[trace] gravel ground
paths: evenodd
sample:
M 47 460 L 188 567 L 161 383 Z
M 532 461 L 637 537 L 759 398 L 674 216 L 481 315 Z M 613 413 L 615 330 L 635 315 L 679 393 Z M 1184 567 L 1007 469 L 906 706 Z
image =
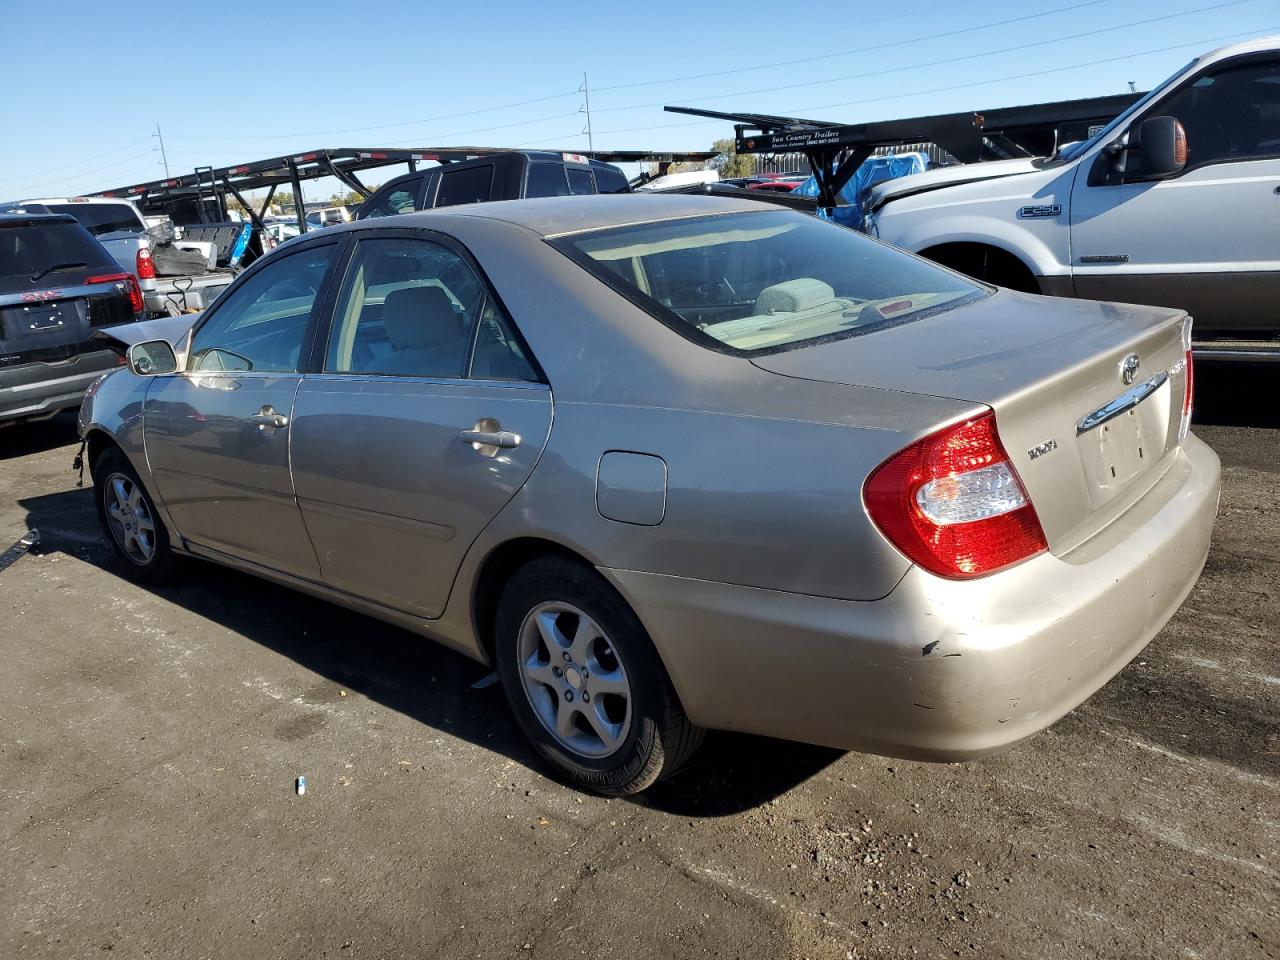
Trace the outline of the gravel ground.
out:
M 150 591 L 121 580 L 99 536 L 88 491 L 74 488 L 70 419 L 0 432 L 0 551 L 37 526 L 43 541 L 0 575 L 0 957 L 441 957 L 815 957 L 1255 958 L 1280 956 L 1280 467 L 1273 369 L 1226 372 L 1200 369 L 1202 401 L 1200 434 L 1221 452 L 1226 470 L 1216 540 L 1202 579 L 1176 618 L 1116 680 L 1047 732 L 1004 756 L 967 765 L 926 765 L 729 735 L 712 736 L 694 767 L 634 802 L 578 795 L 547 778 L 508 720 L 497 687 L 472 687 L 487 671 L 401 631 L 233 572 L 199 564 L 180 586 Z

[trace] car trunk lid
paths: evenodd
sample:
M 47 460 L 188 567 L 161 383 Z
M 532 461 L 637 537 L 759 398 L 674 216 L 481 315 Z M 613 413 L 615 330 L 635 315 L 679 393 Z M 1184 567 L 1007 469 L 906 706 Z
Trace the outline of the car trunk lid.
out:
M 857 336 L 756 358 L 754 364 L 779 375 L 918 393 L 985 404 L 995 410 L 998 432 L 1038 514 L 1051 550 L 1058 555 L 1073 549 L 1120 515 L 1161 477 L 1180 441 L 1186 369 L 1183 313 L 1129 305 L 1063 300 L 1054 302 L 1002 290 L 972 305 Z

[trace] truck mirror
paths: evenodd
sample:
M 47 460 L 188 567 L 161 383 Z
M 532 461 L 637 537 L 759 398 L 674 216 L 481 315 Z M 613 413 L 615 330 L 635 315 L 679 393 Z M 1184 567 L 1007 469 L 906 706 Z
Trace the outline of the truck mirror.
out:
M 1165 177 L 1181 171 L 1187 162 L 1188 148 L 1186 133 L 1182 125 L 1176 118 L 1169 116 L 1159 116 L 1146 119 L 1140 125 L 1138 131 L 1138 149 L 1141 162 L 1140 177 Z
M 174 350 L 170 343 L 164 340 L 156 340 L 130 345 L 126 358 L 129 370 L 137 376 L 156 376 L 175 373 L 178 365 Z

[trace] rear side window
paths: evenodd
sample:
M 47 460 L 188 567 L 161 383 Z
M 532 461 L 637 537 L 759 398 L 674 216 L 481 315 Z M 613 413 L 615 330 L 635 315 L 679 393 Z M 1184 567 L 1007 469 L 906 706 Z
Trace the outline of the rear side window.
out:
M 581 195 L 596 194 L 595 182 L 590 169 L 567 167 L 566 169 L 571 195 Z
M 569 187 L 563 164 L 554 162 L 533 162 L 528 169 L 525 197 L 548 197 L 569 195 Z
M 629 183 L 624 174 L 619 170 L 610 166 L 601 165 L 593 168 L 598 192 L 602 194 L 620 193 L 629 192 Z
M 605 282 L 684 336 L 711 348 L 739 354 L 776 351 L 809 342 L 858 335 L 938 313 L 986 295 L 984 287 L 845 228 L 787 210 L 681 219 L 624 227 L 562 238 L 553 244 Z
M 465 377 L 475 328 L 485 293 L 477 276 L 460 256 L 442 244 L 427 240 L 403 238 L 374 238 L 360 241 L 348 267 L 323 368 L 328 372 L 447 378 Z
M 95 270 L 117 274 L 119 267 L 102 246 L 79 224 L 64 222 L 0 226 L 0 275 L 9 289 L 22 288 L 34 284 L 47 285 L 65 281 L 69 272 Z
M 465 169 L 444 172 L 441 176 L 435 205 L 439 207 L 445 206 L 485 202 L 490 199 L 493 171 L 491 163 Z
M 122 231 L 136 233 L 144 232 L 145 225 L 130 206 L 123 204 L 96 203 L 47 204 L 48 210 L 52 213 L 69 214 L 74 217 L 95 236 Z

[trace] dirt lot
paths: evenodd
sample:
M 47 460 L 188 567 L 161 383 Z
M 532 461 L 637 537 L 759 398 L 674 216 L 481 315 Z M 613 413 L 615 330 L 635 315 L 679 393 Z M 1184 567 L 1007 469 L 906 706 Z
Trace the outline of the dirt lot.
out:
M 0 573 L 0 949 L 1 957 L 549 957 L 988 957 L 1247 958 L 1280 956 L 1280 448 L 1274 389 L 1278 370 L 1217 371 L 1199 370 L 1203 437 L 1220 451 L 1226 468 L 1217 537 L 1202 580 L 1173 622 L 1115 681 L 1049 731 L 1005 756 L 969 765 L 924 765 L 743 737 L 713 736 L 695 767 L 634 803 L 581 796 L 548 779 L 507 718 L 497 687 L 471 688 L 487 671 L 398 630 L 247 577 L 201 564 L 182 585 L 153 592 L 121 580 L 99 536 L 89 492 L 74 488 L 70 419 L 0 433 L 0 551 L 37 526 L 42 543 Z

